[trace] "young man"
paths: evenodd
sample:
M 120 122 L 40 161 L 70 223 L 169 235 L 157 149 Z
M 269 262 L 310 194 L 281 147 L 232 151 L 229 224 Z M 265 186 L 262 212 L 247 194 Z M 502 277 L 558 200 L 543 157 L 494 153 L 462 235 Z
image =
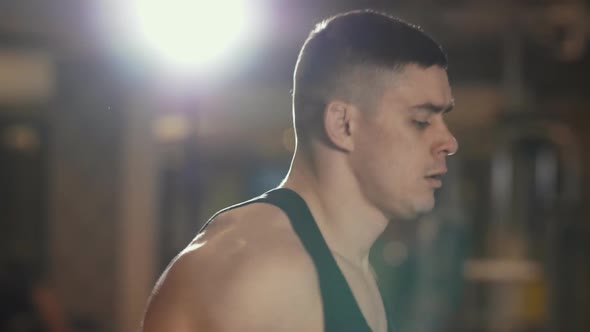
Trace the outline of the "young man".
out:
M 294 75 L 293 115 L 297 138 L 297 145 L 290 171 L 280 187 L 258 198 L 224 210 L 214 216 L 186 249 L 177 257 L 159 280 L 148 307 L 143 326 L 145 332 L 168 331 L 182 332 L 203 331 L 318 331 L 364 331 L 385 332 L 393 329 L 368 259 L 370 248 L 391 220 L 413 217 L 434 208 L 434 190 L 442 186 L 441 177 L 446 171 L 446 157 L 456 153 L 457 143 L 444 122 L 443 114 L 452 109 L 453 102 L 446 72 L 447 60 L 439 45 L 419 29 L 389 16 L 371 11 L 357 11 L 339 15 L 319 24 L 306 41 L 299 56 Z

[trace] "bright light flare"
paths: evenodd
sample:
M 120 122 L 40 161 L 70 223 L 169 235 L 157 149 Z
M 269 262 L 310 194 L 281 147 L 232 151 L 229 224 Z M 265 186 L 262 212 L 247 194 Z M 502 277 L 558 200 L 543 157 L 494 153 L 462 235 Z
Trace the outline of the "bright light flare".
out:
M 206 65 L 219 58 L 242 39 L 252 32 L 251 12 L 249 14 L 243 0 L 132 0 L 134 4 L 133 10 L 141 40 L 147 47 L 163 57 L 167 61 L 183 67 Z

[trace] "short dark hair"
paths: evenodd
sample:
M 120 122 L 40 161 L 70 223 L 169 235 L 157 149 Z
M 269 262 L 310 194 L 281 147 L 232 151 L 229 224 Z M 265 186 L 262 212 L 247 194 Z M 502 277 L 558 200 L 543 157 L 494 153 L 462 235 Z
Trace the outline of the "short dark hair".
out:
M 313 123 L 321 122 L 314 115 L 321 114 L 327 103 L 333 98 L 339 98 L 352 103 L 366 103 L 362 99 L 383 89 L 378 84 L 384 71 L 395 72 L 401 70 L 405 65 L 414 64 L 427 68 L 434 65 L 447 69 L 447 57 L 439 44 L 418 27 L 386 14 L 370 10 L 358 10 L 337 15 L 320 22 L 310 34 L 301 48 L 294 71 L 293 102 L 294 122 L 298 138 L 302 138 Z

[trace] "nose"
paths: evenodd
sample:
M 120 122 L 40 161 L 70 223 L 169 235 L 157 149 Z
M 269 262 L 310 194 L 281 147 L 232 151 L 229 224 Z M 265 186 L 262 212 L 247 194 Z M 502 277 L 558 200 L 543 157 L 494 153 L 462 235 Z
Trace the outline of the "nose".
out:
M 440 138 L 439 144 L 436 145 L 436 149 L 435 154 L 442 154 L 445 156 L 452 156 L 457 152 L 458 148 L 458 143 L 456 139 L 447 127 L 446 125 L 443 125 L 443 131 Z
M 455 154 L 458 150 L 458 142 L 455 137 L 451 134 L 450 136 L 451 136 L 449 144 L 449 147 L 445 150 L 447 156 L 451 156 Z

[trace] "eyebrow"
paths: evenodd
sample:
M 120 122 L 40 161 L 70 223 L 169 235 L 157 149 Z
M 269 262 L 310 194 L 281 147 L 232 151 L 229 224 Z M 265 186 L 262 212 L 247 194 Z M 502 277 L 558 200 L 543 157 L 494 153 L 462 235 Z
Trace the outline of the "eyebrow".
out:
M 426 103 L 413 106 L 409 109 L 416 110 L 426 110 L 433 113 L 447 113 L 453 110 L 455 104 L 453 100 L 449 105 L 437 105 L 430 103 Z

